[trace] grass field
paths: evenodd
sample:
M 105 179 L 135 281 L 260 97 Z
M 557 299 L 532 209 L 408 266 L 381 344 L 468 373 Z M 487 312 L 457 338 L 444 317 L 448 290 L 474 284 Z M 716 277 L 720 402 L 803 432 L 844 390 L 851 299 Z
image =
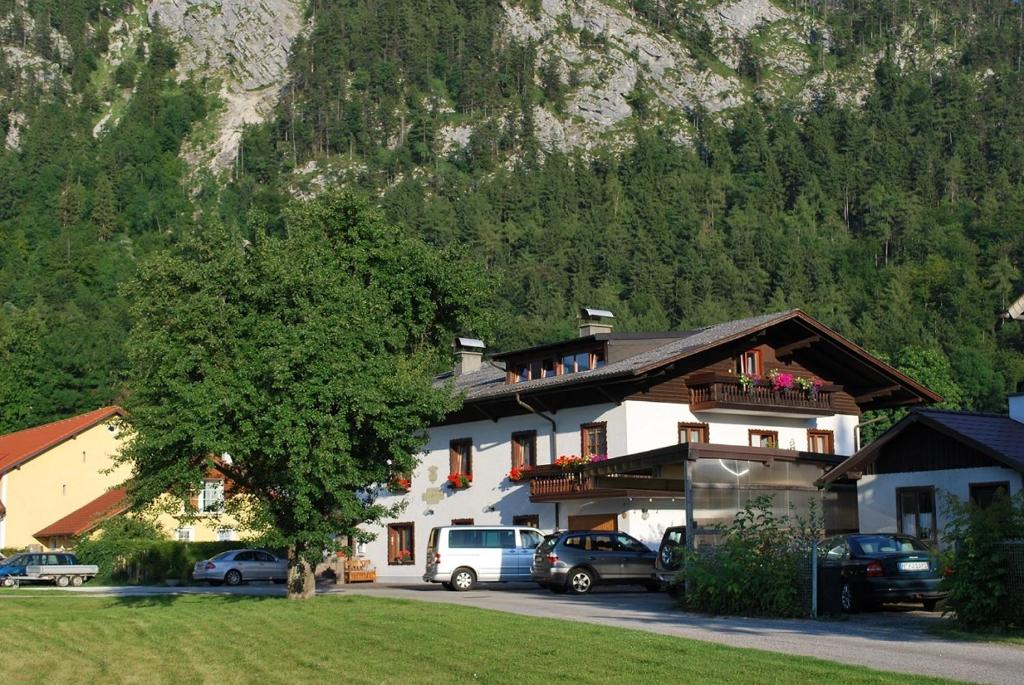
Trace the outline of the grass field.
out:
M 0 680 L 4 683 L 360 683 L 550 683 L 554 681 L 598 683 L 839 683 L 918 683 L 938 681 L 906 675 L 889 674 L 799 657 L 740 649 L 634 631 L 435 604 L 366 597 L 321 597 L 305 603 L 275 598 L 207 596 L 115 599 L 56 594 L 29 596 L 0 591 Z

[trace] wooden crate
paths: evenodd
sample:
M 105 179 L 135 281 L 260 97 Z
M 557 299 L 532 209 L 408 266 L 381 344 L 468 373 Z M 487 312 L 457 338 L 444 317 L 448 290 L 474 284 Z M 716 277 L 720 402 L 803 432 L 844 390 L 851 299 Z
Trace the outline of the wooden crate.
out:
M 346 583 L 369 582 L 376 582 L 376 571 L 373 567 L 369 559 L 360 559 L 349 559 L 345 561 L 344 579 Z

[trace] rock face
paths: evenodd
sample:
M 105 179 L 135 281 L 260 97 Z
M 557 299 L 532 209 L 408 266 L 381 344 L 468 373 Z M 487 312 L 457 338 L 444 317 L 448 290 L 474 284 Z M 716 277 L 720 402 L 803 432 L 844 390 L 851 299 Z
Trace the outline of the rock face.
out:
M 535 118 L 541 142 L 557 148 L 589 147 L 601 142 L 616 125 L 634 114 L 629 97 L 638 86 L 648 89 L 657 104 L 669 110 L 686 111 L 699 104 L 710 111 L 719 111 L 741 104 L 739 80 L 701 69 L 682 46 L 659 33 L 620 5 L 592 0 L 542 0 L 539 12 L 531 16 L 519 6 L 504 2 L 506 17 L 505 34 L 513 39 L 537 41 L 542 60 L 559 60 L 572 75 L 573 89 L 568 98 L 564 118 L 548 112 L 537 112 Z
M 222 76 L 223 83 L 220 95 L 225 104 L 217 122 L 218 136 L 212 146 L 197 143 L 185 152 L 193 163 L 206 161 L 216 168 L 227 168 L 236 158 L 242 127 L 246 124 L 260 122 L 275 104 L 281 87 L 287 79 L 287 63 L 292 43 L 304 26 L 300 0 L 151 0 L 148 7 L 150 21 L 168 29 L 179 45 L 180 57 L 179 69 L 183 75 L 194 72 Z
M 5 148 L 9 150 L 16 151 L 20 150 L 21 131 L 26 123 L 26 117 L 24 113 L 11 111 L 8 116 L 7 132 L 5 138 Z

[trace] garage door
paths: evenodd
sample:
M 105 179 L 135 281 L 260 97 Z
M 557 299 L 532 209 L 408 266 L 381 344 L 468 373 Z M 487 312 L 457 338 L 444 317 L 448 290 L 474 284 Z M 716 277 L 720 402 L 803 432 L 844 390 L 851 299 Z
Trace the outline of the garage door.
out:
M 568 526 L 569 530 L 592 530 L 617 531 L 617 514 L 597 514 L 595 515 L 581 515 L 568 517 Z

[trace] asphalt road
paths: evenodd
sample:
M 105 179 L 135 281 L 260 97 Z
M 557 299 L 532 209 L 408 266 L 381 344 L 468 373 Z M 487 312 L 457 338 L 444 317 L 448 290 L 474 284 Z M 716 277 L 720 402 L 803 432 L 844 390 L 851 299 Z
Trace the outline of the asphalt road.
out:
M 325 586 L 319 589 L 322 594 L 355 594 L 454 604 L 538 617 L 555 618 L 633 629 L 736 646 L 800 655 L 884 670 L 943 677 L 970 682 L 1021 685 L 1024 681 L 1024 648 L 989 643 L 952 641 L 926 633 L 929 623 L 945 620 L 934 614 L 910 610 L 867 613 L 835 620 L 795 620 L 712 617 L 676 611 L 667 595 L 615 588 L 600 588 L 586 597 L 555 595 L 531 585 L 493 585 L 463 593 L 449 592 L 436 585 L 377 584 Z M 281 585 L 255 584 L 238 588 L 176 587 L 77 588 L 73 591 L 88 595 L 143 596 L 158 594 L 247 594 L 265 596 L 284 595 Z M 37 592 L 35 588 L 25 588 L 19 591 L 3 593 L 0 597 Z

